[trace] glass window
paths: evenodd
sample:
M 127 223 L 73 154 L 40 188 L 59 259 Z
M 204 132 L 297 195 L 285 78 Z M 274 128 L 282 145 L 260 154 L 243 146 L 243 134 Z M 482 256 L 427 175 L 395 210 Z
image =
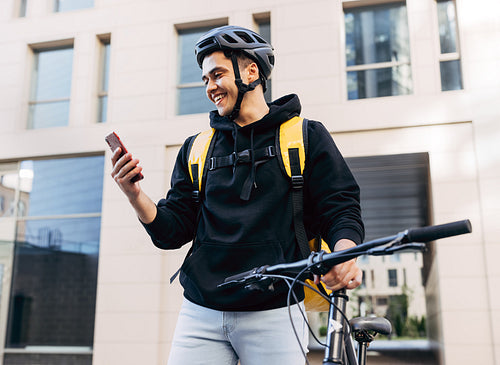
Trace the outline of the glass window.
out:
M 258 32 L 264 39 L 265 40 L 271 44 L 272 44 L 271 39 L 271 27 L 270 20 L 268 17 L 267 19 L 263 19 L 257 20 L 258 28 Z M 268 79 L 266 82 L 266 86 L 267 88 L 264 94 L 265 99 L 268 103 L 272 102 L 272 79 Z
M 35 61 L 32 79 L 32 84 L 31 95 L 29 105 L 29 116 L 28 127 L 33 129 L 60 126 L 64 126 L 68 124 L 71 86 L 73 55 L 73 47 L 40 51 L 35 51 Z
M 103 123 L 107 121 L 108 92 L 109 84 L 109 76 L 110 54 L 110 45 L 109 41 L 101 41 L 101 58 L 100 62 L 101 68 L 98 95 L 98 116 L 97 123 Z
M 349 100 L 376 97 L 409 94 L 413 91 L 410 61 L 409 37 L 406 6 L 403 2 L 386 5 L 346 9 L 344 18 L 346 35 L 346 55 L 347 91 Z
M 99 249 L 104 156 L 25 161 L 20 162 L 17 180 L 20 200 L 16 203 L 24 208 L 18 208 L 10 300 L 6 339 L 6 348 L 23 348 L 27 346 L 71 346 L 92 348 L 93 342 L 98 261 Z M 26 357 L 35 356 L 27 353 L 11 353 L 10 358 L 18 357 L 27 363 L 36 359 Z
M 440 61 L 441 87 L 442 91 L 455 90 L 463 89 L 461 71 L 461 64 L 459 51 L 458 32 L 458 28 L 456 16 L 456 5 L 454 0 L 439 0 L 437 4 L 438 21 L 440 42 Z
M 207 98 L 204 84 L 201 80 L 201 71 L 197 63 L 194 53 L 194 48 L 197 40 L 212 27 L 205 27 L 203 28 L 198 28 L 178 31 L 178 75 L 179 75 L 177 88 L 178 90 L 178 96 L 177 114 L 181 115 L 188 114 L 208 112 L 214 108 L 213 104 Z
M 62 12 L 81 9 L 90 8 L 94 6 L 94 0 L 55 0 L 54 3 L 54 12 Z
M 388 283 L 389 287 L 397 287 L 398 283 L 397 274 L 397 270 L 395 269 L 389 269 L 388 272 Z
M 27 5 L 27 0 L 19 0 L 19 11 L 18 16 L 21 17 L 26 17 Z

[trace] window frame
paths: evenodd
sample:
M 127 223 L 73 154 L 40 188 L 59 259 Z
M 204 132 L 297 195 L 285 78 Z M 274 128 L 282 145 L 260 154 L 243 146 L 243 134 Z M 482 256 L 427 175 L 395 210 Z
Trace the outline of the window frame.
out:
M 74 55 L 74 39 L 64 39 L 62 40 L 45 42 L 29 45 L 32 56 L 31 69 L 30 75 L 28 101 L 27 105 L 28 109 L 26 121 L 26 129 L 33 130 L 38 129 L 58 127 L 65 127 L 70 125 L 71 103 L 72 90 L 73 84 L 74 64 L 75 60 Z M 45 99 L 38 100 L 34 95 L 36 90 L 38 81 L 37 58 L 40 53 L 60 50 L 64 50 L 67 49 L 72 49 L 72 63 L 70 77 L 70 86 L 69 95 L 65 97 Z M 53 126 L 45 126 L 35 127 L 33 117 L 31 110 L 33 106 L 47 104 L 56 102 L 68 102 L 68 112 L 67 123 L 63 125 Z

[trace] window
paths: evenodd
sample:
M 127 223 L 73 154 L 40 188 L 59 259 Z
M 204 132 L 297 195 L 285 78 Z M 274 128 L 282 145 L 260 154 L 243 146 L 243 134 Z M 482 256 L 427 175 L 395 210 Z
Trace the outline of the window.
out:
M 54 0 L 54 12 L 62 12 L 81 9 L 90 8 L 94 6 L 94 0 Z
M 73 47 L 67 47 L 58 49 L 42 50 L 35 50 L 34 57 L 34 67 L 32 77 L 32 81 L 31 94 L 29 104 L 29 113 L 28 128 L 35 129 L 49 127 L 64 126 L 68 124 L 71 87 L 73 52 Z
M 80 348 L 80 356 L 89 358 L 90 354 L 82 354 L 81 347 L 90 350 L 93 344 L 98 259 L 99 255 L 100 228 L 104 157 L 99 156 L 43 160 L 27 160 L 19 162 L 17 174 L 11 179 L 16 182 L 18 205 L 23 201 L 25 208 L 17 213 L 11 288 L 5 348 L 10 349 L 31 346 L 50 346 L 52 351 L 71 352 L 71 348 Z M 40 363 L 40 357 L 53 355 L 33 355 L 18 350 L 6 353 L 10 363 Z M 56 365 L 68 363 L 67 359 L 50 362 Z
M 110 40 L 109 35 L 100 39 L 100 70 L 98 92 L 98 110 L 97 123 L 103 123 L 107 121 L 108 92 L 109 84 L 110 46 Z
M 389 269 L 388 272 L 388 283 L 389 287 L 396 287 L 398 286 L 397 271 L 396 269 Z
M 386 297 L 377 297 L 376 300 L 376 305 L 379 306 L 384 306 L 388 305 L 388 298 Z
M 349 100 L 386 96 L 405 95 L 413 92 L 410 62 L 409 35 L 407 21 L 406 3 L 396 3 L 370 7 L 348 8 L 344 10 L 346 53 L 347 91 Z
M 178 102 L 177 109 L 177 114 L 181 115 L 188 114 L 208 112 L 214 108 L 213 104 L 207 98 L 204 84 L 201 80 L 201 71 L 197 63 L 194 53 L 194 48 L 196 43 L 201 36 L 214 27 L 202 27 L 204 28 L 186 29 L 178 29 L 178 73 L 179 77 L 177 87 L 177 98 Z
M 440 43 L 440 61 L 441 87 L 442 91 L 457 90 L 462 89 L 461 64 L 459 51 L 458 32 L 458 28 L 456 16 L 456 6 L 454 0 L 438 0 L 437 5 L 438 20 Z
M 18 16 L 21 17 L 26 17 L 27 7 L 27 0 L 19 0 L 18 7 L 19 5 L 18 12 Z
M 271 38 L 271 31 L 270 16 L 269 12 L 264 14 L 257 14 L 253 16 L 258 26 L 258 33 L 268 42 L 272 45 Z M 272 102 L 272 80 L 271 78 L 266 81 L 267 88 L 264 94 L 265 99 L 268 103 Z M 271 76 L 272 78 L 272 73 Z

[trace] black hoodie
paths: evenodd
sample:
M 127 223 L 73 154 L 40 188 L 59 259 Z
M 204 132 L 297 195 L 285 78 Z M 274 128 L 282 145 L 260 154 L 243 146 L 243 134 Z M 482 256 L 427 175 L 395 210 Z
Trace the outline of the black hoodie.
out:
M 159 200 L 156 219 L 145 227 L 157 247 L 164 249 L 175 249 L 194 239 L 194 251 L 183 264 L 180 276 L 186 298 L 197 304 L 214 309 L 230 311 L 245 311 L 278 308 L 286 305 L 287 287 L 284 283 L 276 283 L 274 291 L 263 292 L 251 291 L 238 287 L 220 289 L 216 287 L 227 277 L 263 265 L 294 261 L 302 258 L 295 237 L 292 218 L 291 187 L 290 179 L 281 171 L 278 157 L 228 166 L 205 172 L 206 178 L 201 197 L 199 220 L 196 225 L 198 208 L 192 198 L 193 186 L 190 179 L 187 164 L 189 147 L 194 136 L 187 139 L 179 152 L 172 176 L 171 187 L 165 199 Z M 304 221 L 306 228 L 311 235 L 320 234 L 332 248 L 339 239 L 348 238 L 359 244 L 364 235 L 359 202 L 359 188 L 344 160 L 325 127 L 320 122 L 308 121 L 308 155 L 304 172 Z M 287 95 L 270 104 L 269 113 L 260 120 L 244 127 L 240 127 L 226 117 L 220 117 L 216 110 L 210 113 L 210 126 L 216 130 L 213 156 L 226 156 L 246 150 L 256 151 L 275 144 L 276 129 L 282 123 L 300 114 L 301 106 L 297 95 Z M 303 299 L 303 291 L 300 287 L 296 291 L 299 299 Z

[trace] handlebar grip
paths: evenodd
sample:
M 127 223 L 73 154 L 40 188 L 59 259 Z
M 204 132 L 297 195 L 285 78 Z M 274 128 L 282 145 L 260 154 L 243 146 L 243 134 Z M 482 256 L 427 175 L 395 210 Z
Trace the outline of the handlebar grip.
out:
M 423 227 L 419 228 L 414 228 L 407 230 L 406 235 L 408 242 L 427 242 L 447 237 L 464 234 L 472 232 L 472 227 L 470 222 L 467 218 L 467 220 L 458 221 L 439 225 Z

